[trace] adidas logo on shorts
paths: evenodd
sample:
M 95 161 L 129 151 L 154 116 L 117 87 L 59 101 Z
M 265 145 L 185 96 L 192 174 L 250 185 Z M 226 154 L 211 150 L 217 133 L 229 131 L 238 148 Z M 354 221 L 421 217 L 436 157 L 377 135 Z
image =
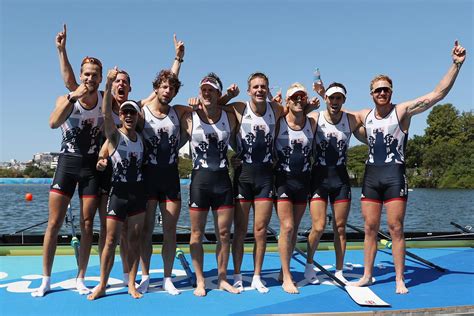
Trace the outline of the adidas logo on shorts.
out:
M 243 199 L 244 197 L 240 194 L 239 193 L 236 197 L 236 199 Z
M 195 203 L 193 203 L 189 206 L 193 207 L 197 207 L 199 206 Z
M 116 214 L 114 210 L 110 210 L 108 213 L 108 215 L 111 215 L 116 216 Z
M 286 198 L 289 196 L 285 193 L 284 193 L 280 195 L 280 198 Z
M 312 197 L 313 198 L 319 198 L 320 197 L 319 194 L 315 193 Z
M 55 189 L 61 189 L 60 185 L 59 184 L 55 184 L 55 186 L 54 184 L 52 188 Z

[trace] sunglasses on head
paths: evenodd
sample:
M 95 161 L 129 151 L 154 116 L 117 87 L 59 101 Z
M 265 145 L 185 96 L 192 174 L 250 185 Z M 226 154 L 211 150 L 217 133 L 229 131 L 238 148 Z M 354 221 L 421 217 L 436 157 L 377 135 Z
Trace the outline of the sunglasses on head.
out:
M 121 110 L 121 113 L 124 115 L 135 115 L 138 113 L 134 110 L 130 109 L 125 109 Z
M 86 56 L 83 60 L 81 64 L 81 66 L 82 66 L 87 63 L 91 63 L 97 65 L 101 68 L 102 68 L 102 64 L 99 59 L 92 57 Z
M 381 88 L 377 88 L 373 90 L 373 94 L 374 93 L 378 94 L 382 92 L 387 93 L 391 92 L 391 89 L 388 87 L 379 87 Z

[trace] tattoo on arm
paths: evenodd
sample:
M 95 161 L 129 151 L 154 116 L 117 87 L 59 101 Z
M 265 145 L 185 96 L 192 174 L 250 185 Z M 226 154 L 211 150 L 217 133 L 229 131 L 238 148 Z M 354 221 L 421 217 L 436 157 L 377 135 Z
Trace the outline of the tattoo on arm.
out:
M 413 104 L 409 107 L 410 112 L 420 113 L 426 110 L 430 107 L 431 104 L 430 100 L 426 99 L 425 100 L 421 100 Z

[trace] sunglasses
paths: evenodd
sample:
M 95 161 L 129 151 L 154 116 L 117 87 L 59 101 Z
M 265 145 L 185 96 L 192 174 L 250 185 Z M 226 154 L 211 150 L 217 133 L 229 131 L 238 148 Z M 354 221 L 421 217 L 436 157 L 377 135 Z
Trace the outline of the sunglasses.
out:
M 86 56 L 82 61 L 81 66 L 82 66 L 87 63 L 89 63 L 97 65 L 102 69 L 102 64 L 99 59 L 92 57 Z
M 377 88 L 373 90 L 373 93 L 380 94 L 382 92 L 387 93 L 391 92 L 391 89 L 388 87 L 379 87 L 381 88 Z
M 125 116 L 130 114 L 131 115 L 136 115 L 137 113 L 137 111 L 130 109 L 123 109 L 125 110 L 121 110 L 121 114 L 123 114 Z

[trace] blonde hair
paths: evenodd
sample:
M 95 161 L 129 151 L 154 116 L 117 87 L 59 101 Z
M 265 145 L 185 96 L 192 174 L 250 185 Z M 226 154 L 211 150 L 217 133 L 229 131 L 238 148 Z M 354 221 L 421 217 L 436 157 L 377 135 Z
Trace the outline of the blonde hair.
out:
M 383 80 L 389 82 L 391 88 L 393 89 L 393 85 L 392 81 L 390 77 L 386 75 L 381 74 L 376 76 L 375 76 L 370 83 L 370 92 L 372 92 L 372 89 L 375 82 Z

